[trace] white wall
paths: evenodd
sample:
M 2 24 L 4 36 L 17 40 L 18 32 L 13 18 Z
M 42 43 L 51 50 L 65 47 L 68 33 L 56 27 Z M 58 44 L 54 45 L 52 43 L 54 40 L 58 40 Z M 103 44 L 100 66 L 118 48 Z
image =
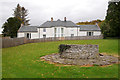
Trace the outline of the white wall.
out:
M 99 31 L 79 31 L 78 34 L 78 36 L 87 36 L 87 32 L 93 32 L 93 36 L 97 36 L 101 35 L 101 32 Z
M 18 32 L 17 35 L 18 38 L 26 36 L 23 34 L 25 33 Z
M 46 28 L 46 32 L 43 32 L 43 29 L 45 28 L 40 28 L 36 29 L 38 30 L 38 38 L 43 38 L 44 33 L 48 39 L 48 37 L 54 37 L 54 29 L 52 28 Z
M 78 36 L 87 36 L 87 31 L 79 31 L 78 34 Z
M 46 34 L 46 37 L 54 37 L 54 28 L 46 28 L 46 32 L 43 32 L 43 34 Z
M 22 37 L 26 37 L 26 35 L 27 33 L 31 33 L 31 39 L 35 39 L 40 38 L 38 36 L 38 32 L 22 32 L 18 32 L 17 36 L 18 38 Z
M 97 36 L 101 35 L 101 31 L 94 31 L 93 36 Z
M 71 27 L 69 28 L 65 28 L 65 36 L 71 36 L 71 34 L 74 34 L 74 36 L 77 36 L 77 27 Z
M 40 38 L 38 36 L 38 32 L 32 32 L 31 35 L 31 39 L 35 39 Z
M 61 37 L 61 28 L 63 28 L 63 37 L 70 36 L 72 35 L 70 34 L 74 34 L 74 36 L 77 36 L 77 27 L 72 27 L 68 28 L 60 26 L 59 27 L 46 28 L 46 32 L 43 32 L 43 29 L 45 28 L 38 28 L 38 34 L 40 38 L 43 38 L 44 33 L 48 39 L 48 37 L 55 37 L 55 34 L 54 29 L 56 28 L 57 32 L 56 33 L 56 37 Z

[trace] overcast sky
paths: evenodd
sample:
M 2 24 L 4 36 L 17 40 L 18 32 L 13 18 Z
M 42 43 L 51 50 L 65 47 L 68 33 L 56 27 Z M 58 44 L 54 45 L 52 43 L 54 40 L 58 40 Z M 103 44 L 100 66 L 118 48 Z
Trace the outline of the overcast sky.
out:
M 18 2 L 21 6 L 24 6 L 27 10 L 28 8 L 28 14 L 29 12 L 28 16 L 30 20 L 30 24 L 33 25 L 37 26 L 42 24 L 42 23 L 51 19 L 52 16 L 54 20 L 60 19 L 63 20 L 65 16 L 66 18 L 67 16 L 67 20 L 70 20 L 76 23 L 82 21 L 90 21 L 98 19 L 102 19 L 101 20 L 105 19 L 106 13 L 106 11 L 108 7 L 108 0 L 0 0 L 0 34 L 2 30 L 1 27 L 3 24 L 8 18 L 14 16 L 12 15 L 13 13 L 13 9 L 17 6 Z

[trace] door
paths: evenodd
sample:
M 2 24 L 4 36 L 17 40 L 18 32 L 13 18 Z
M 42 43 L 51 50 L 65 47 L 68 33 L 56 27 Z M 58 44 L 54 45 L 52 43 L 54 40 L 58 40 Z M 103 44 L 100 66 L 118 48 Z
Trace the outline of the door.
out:
M 93 36 L 93 32 L 87 32 L 87 36 Z
M 27 33 L 26 35 L 26 39 L 27 38 L 31 39 L 31 33 Z

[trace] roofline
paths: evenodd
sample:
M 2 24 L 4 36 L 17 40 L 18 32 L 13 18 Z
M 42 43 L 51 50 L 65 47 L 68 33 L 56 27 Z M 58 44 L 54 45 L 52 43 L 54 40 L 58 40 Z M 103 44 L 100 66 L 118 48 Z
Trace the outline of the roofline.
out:
M 17 32 L 19 32 L 20 28 L 24 26 L 20 26 L 20 27 Z
M 52 26 L 50 27 L 36 27 L 39 28 L 47 28 L 58 27 L 79 27 L 77 26 Z
M 96 26 L 99 28 L 101 27 L 97 24 Z
M 79 30 L 82 31 L 102 31 L 100 30 Z
M 51 22 L 51 21 L 46 21 L 40 25 L 39 27 L 36 28 L 44 28 L 42 25 L 47 22 Z M 61 22 L 71 22 L 75 24 L 75 26 L 72 27 L 77 27 L 77 25 L 73 22 L 69 20 L 68 21 L 61 21 Z M 52 27 L 59 27 L 59 26 L 52 26 Z M 69 27 L 69 26 L 63 26 L 63 27 Z M 52 22 L 57 22 L 57 21 L 52 21 Z M 50 28 L 50 27 L 45 27 L 45 28 Z M 62 25 L 61 26 L 62 26 Z

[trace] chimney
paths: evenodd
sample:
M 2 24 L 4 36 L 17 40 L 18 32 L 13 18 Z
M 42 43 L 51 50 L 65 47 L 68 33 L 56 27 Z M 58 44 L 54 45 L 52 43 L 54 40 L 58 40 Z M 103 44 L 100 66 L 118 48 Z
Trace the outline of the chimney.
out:
M 64 21 L 66 21 L 66 17 L 64 17 Z
M 23 25 L 23 23 L 21 23 L 21 28 Z
M 51 17 L 51 22 L 53 22 L 53 17 Z
M 98 22 L 97 22 L 94 24 L 98 26 Z

